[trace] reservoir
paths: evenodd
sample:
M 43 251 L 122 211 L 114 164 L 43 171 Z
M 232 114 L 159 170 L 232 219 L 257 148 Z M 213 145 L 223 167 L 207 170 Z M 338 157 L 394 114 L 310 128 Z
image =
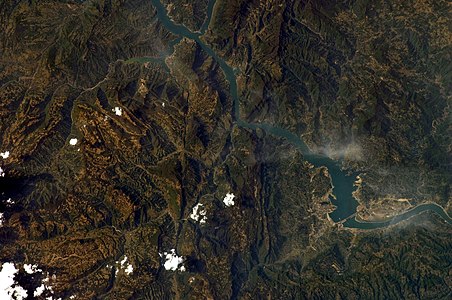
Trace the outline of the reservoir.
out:
M 196 41 L 208 55 L 212 57 L 219 65 L 223 71 L 227 80 L 230 85 L 230 95 L 233 100 L 233 115 L 236 125 L 244 128 L 255 129 L 259 128 L 272 135 L 285 139 L 297 148 L 303 155 L 305 159 L 316 167 L 326 166 L 332 179 L 333 189 L 333 193 L 337 199 L 330 199 L 337 208 L 329 215 L 334 222 L 342 222 L 343 226 L 348 228 L 369 229 L 373 229 L 386 227 L 395 224 L 419 214 L 428 211 L 433 211 L 444 219 L 448 224 L 452 224 L 452 220 L 441 206 L 432 203 L 419 205 L 389 220 L 382 222 L 362 222 L 356 220 L 355 215 L 358 203 L 351 193 L 355 190 L 354 183 L 357 174 L 349 174 L 341 169 L 340 162 L 331 159 L 323 155 L 312 153 L 304 142 L 296 135 L 287 130 L 278 127 L 274 125 L 259 123 L 248 123 L 240 118 L 239 107 L 239 99 L 235 71 L 228 64 L 199 38 L 207 29 L 212 16 L 215 0 L 210 0 L 208 4 L 207 17 L 205 22 L 202 27 L 200 32 L 194 33 L 182 25 L 173 23 L 168 16 L 165 8 L 159 0 L 150 0 L 156 9 L 158 18 L 166 29 L 176 35 Z

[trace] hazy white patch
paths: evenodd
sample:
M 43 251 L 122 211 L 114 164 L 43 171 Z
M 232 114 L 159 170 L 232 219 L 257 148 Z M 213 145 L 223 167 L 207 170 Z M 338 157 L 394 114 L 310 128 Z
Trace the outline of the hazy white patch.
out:
M 4 151 L 6 152 L 1 152 L 0 155 L 3 159 L 7 159 L 10 155 L 10 152 L 8 151 Z
M 2 268 L 0 272 L 0 299 L 17 299 L 19 300 L 27 298 L 27 293 L 25 289 L 18 285 L 15 285 L 14 279 L 15 275 L 19 270 L 15 268 L 14 263 L 7 262 L 2 264 Z
M 26 273 L 31 274 L 38 272 L 42 272 L 42 270 L 37 268 L 39 267 L 36 265 L 28 264 L 24 264 L 24 266 L 23 267 Z
M 14 204 L 15 202 L 10 198 L 6 200 L 6 203 L 9 204 Z
M 69 144 L 73 146 L 77 144 L 78 143 L 78 139 L 76 138 L 72 138 L 71 140 L 70 138 Z
M 192 212 L 189 217 L 194 220 L 202 224 L 206 223 L 207 218 L 206 215 L 206 211 L 201 203 L 199 203 L 193 207 Z
M 165 103 L 163 101 L 162 103 L 162 107 L 165 107 Z
M 2 226 L 4 221 L 3 217 L 3 213 L 0 213 L 0 228 Z
M 185 271 L 185 267 L 182 265 L 184 261 L 183 257 L 180 257 L 176 255 L 175 249 L 171 249 L 170 252 L 164 252 L 163 255 L 161 253 L 160 256 L 165 258 L 164 268 L 167 270 L 175 271 L 177 270 L 181 271 Z
M 345 159 L 351 161 L 361 161 L 364 159 L 363 148 L 355 141 L 353 141 L 348 144 L 344 145 L 334 145 L 336 146 L 328 145 L 323 147 L 319 147 L 318 150 L 320 152 L 332 159 L 338 160 L 339 159 Z
M 122 108 L 118 107 L 116 107 L 113 109 L 111 110 L 114 111 L 117 116 L 121 116 L 122 114 Z
M 5 175 L 5 174 L 2 168 L 0 166 L 0 177 L 4 177 Z
M 235 204 L 234 200 L 233 200 L 235 197 L 236 196 L 232 193 L 227 193 L 223 200 L 223 202 L 227 207 L 232 206 Z

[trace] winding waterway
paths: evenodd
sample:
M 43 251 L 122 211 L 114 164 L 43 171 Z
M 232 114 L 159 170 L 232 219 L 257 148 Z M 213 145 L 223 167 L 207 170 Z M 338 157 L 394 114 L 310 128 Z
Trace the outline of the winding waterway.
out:
M 233 68 L 231 67 L 209 47 L 200 39 L 207 29 L 212 17 L 215 0 L 210 0 L 208 4 L 207 13 L 207 17 L 199 32 L 192 32 L 184 26 L 179 24 L 175 24 L 168 16 L 165 8 L 159 0 L 150 0 L 156 9 L 158 18 L 166 29 L 176 35 L 196 41 L 208 55 L 212 57 L 219 65 L 223 71 L 230 86 L 230 95 L 233 100 L 233 115 L 236 125 L 244 128 L 255 129 L 259 128 L 271 134 L 285 139 L 299 149 L 303 154 L 304 158 L 316 167 L 324 166 L 328 168 L 332 180 L 333 188 L 333 193 L 336 199 L 330 199 L 337 208 L 329 215 L 334 222 L 342 222 L 343 226 L 348 228 L 369 229 L 381 228 L 398 223 L 426 211 L 433 211 L 442 217 L 447 223 L 452 224 L 452 220 L 441 206 L 433 203 L 419 205 L 389 220 L 382 222 L 365 222 L 356 220 L 355 216 L 358 203 L 351 193 L 355 190 L 354 183 L 357 174 L 349 174 L 341 169 L 340 163 L 322 155 L 312 153 L 304 142 L 296 135 L 287 130 L 269 124 L 257 123 L 249 123 L 240 118 L 239 107 L 239 99 L 235 73 Z

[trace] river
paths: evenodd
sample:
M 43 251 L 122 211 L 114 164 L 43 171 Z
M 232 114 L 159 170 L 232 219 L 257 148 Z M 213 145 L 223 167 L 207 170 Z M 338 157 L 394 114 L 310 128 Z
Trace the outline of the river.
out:
M 244 128 L 255 129 L 260 128 L 268 133 L 278 137 L 284 138 L 302 152 L 304 158 L 316 167 L 324 166 L 328 168 L 332 180 L 333 188 L 333 193 L 336 199 L 330 199 L 336 208 L 329 216 L 335 222 L 341 222 L 343 226 L 348 228 L 369 229 L 380 228 L 395 224 L 419 214 L 428 211 L 432 211 L 436 213 L 444 219 L 446 223 L 452 224 L 452 220 L 441 206 L 433 203 L 419 205 L 389 220 L 382 222 L 364 222 L 356 220 L 355 216 L 358 203 L 351 193 L 355 190 L 354 183 L 357 174 L 349 174 L 341 169 L 340 162 L 331 159 L 323 155 L 312 153 L 304 142 L 296 135 L 285 129 L 268 124 L 258 123 L 249 123 L 240 118 L 238 89 L 234 69 L 230 66 L 199 38 L 207 31 L 214 10 L 215 0 L 209 0 L 206 20 L 199 32 L 192 32 L 184 26 L 180 24 L 176 24 L 168 17 L 166 9 L 159 0 L 151 0 L 151 2 L 156 9 L 158 18 L 166 29 L 176 35 L 196 41 L 208 55 L 212 57 L 219 65 L 224 73 L 226 78 L 230 85 L 230 95 L 233 100 L 233 115 L 236 125 Z

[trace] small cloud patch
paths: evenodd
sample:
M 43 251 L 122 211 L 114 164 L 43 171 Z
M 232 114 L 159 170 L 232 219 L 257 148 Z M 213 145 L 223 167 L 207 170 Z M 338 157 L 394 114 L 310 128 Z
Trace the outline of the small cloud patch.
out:
M 235 195 L 232 193 L 227 193 L 223 200 L 223 202 L 225 205 L 225 206 L 229 207 L 234 205 L 235 203 L 233 199 L 235 198 Z
M 10 152 L 8 151 L 4 151 L 6 152 L 1 152 L 0 155 L 3 159 L 7 159 L 10 155 Z
M 125 270 L 125 272 L 128 276 L 129 275 L 133 272 L 133 267 L 130 263 Z
M 73 146 L 74 146 L 78 143 L 78 139 L 76 138 L 72 138 L 71 140 L 70 138 L 69 144 Z
M 201 203 L 199 203 L 193 207 L 192 212 L 190 215 L 190 218 L 202 224 L 206 223 L 207 218 L 206 215 L 206 211 Z
M 2 168 L 0 166 L 0 177 L 4 177 L 5 175 L 5 174 Z
M 112 109 L 113 113 L 114 111 L 117 116 L 121 116 L 122 114 L 122 108 L 118 107 L 114 107 L 116 108 Z
M 36 287 L 36 291 L 35 289 L 33 296 L 34 294 L 34 297 L 38 297 L 39 296 L 43 293 L 45 289 L 45 285 L 43 284 L 41 284 L 37 289 Z
M 53 294 L 54 292 L 52 287 L 50 284 L 50 279 L 49 275 L 50 275 L 47 271 L 46 276 L 47 277 L 43 279 L 40 286 L 36 288 L 34 292 L 33 293 L 34 297 L 38 297 L 42 295 L 45 292 L 43 291 L 48 291 L 48 293 Z M 51 278 L 54 282 L 56 280 L 56 276 L 54 273 L 51 277 Z M 34 266 L 31 266 L 31 268 L 35 267 L 36 271 L 39 272 L 43 270 L 38 269 Z M 46 298 L 48 300 L 54 299 L 52 295 Z M 25 264 L 23 268 L 27 271 L 25 268 Z M 56 299 L 60 299 L 62 298 L 58 298 Z
M 120 264 L 122 268 L 124 265 L 127 261 L 127 256 L 124 256 L 123 260 L 121 260 Z
M 165 252 L 162 254 L 158 254 L 165 259 L 164 265 L 163 265 L 166 270 L 169 270 L 174 271 L 178 270 L 182 272 L 186 270 L 184 266 L 183 265 L 184 260 L 183 257 L 177 256 L 175 250 L 176 249 L 171 249 L 170 252 Z
M 129 274 L 133 273 L 133 268 L 132 264 L 131 264 L 127 261 L 129 257 L 125 256 L 124 257 L 119 263 L 120 265 L 116 270 L 115 274 L 117 275 L 119 271 L 120 270 L 124 270 L 124 271 L 126 275 L 131 275 Z M 108 264 L 107 267 L 110 267 Z
M 38 272 L 42 272 L 42 270 L 37 267 L 39 266 L 30 264 L 24 264 L 24 266 L 23 267 L 26 273 L 31 274 Z

